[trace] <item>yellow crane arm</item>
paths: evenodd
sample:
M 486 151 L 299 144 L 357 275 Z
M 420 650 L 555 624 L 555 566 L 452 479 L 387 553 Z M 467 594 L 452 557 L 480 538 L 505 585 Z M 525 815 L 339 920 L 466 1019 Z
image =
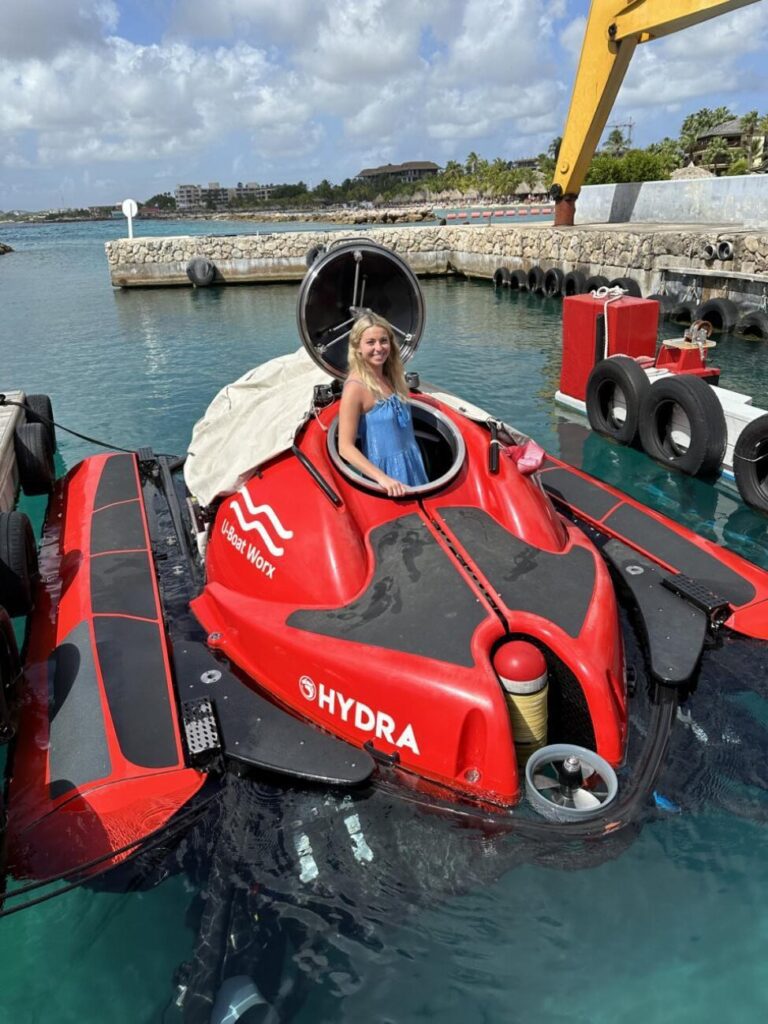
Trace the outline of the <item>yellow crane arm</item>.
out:
M 555 224 L 572 224 L 576 198 L 582 184 L 635 49 L 637 45 L 694 25 L 713 17 L 745 6 L 757 0 L 619 0 L 592 0 L 566 124 L 558 156 L 551 192 L 556 201 Z

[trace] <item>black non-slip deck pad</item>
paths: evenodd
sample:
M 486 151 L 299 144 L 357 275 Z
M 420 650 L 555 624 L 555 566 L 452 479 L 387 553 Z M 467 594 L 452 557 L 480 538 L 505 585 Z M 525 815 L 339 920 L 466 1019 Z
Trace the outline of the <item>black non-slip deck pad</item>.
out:
M 149 556 L 146 550 L 99 555 L 91 558 L 90 565 L 92 611 L 96 614 L 115 614 L 154 619 L 158 614 L 153 585 Z
M 595 588 L 594 556 L 585 548 L 574 548 L 565 554 L 553 554 L 528 545 L 499 524 L 484 510 L 471 507 L 440 507 L 438 511 L 447 525 L 510 610 L 527 612 L 540 616 L 557 625 L 572 637 L 578 637 Z
M 564 468 L 555 468 L 542 473 L 541 479 L 545 488 L 554 498 L 562 500 L 577 513 L 581 512 L 592 520 L 601 521 L 613 532 L 642 551 L 691 578 L 697 580 L 735 606 L 749 603 L 757 596 L 753 585 L 711 554 L 688 541 L 673 529 L 603 488 L 598 481 L 590 481 Z
M 110 774 L 111 764 L 88 623 L 84 621 L 77 625 L 53 651 L 49 660 L 49 705 L 50 709 L 49 744 L 50 795 L 52 799 Z
M 563 468 L 546 468 L 551 463 L 545 462 L 545 470 L 540 476 L 545 488 L 553 497 L 560 498 L 568 504 L 573 506 L 594 520 L 601 520 L 611 509 L 615 507 L 620 499 L 597 484 L 589 481 Z
M 469 642 L 487 613 L 454 564 L 436 541 L 418 515 L 411 514 L 373 529 L 370 536 L 376 567 L 370 585 L 358 599 L 341 608 L 328 610 L 302 610 L 292 613 L 286 621 L 289 626 L 321 635 L 431 658 L 467 667 L 474 665 Z
M 707 632 L 708 618 L 704 612 L 665 587 L 662 582 L 666 574 L 652 562 L 616 539 L 611 539 L 601 549 L 634 599 L 644 627 L 649 654 L 651 672 L 657 680 L 671 685 L 687 683 L 695 671 L 702 652 Z
M 157 623 L 110 616 L 94 618 L 94 629 L 97 653 L 111 718 L 122 754 L 133 764 L 149 768 L 175 767 L 178 759 L 160 629 Z
M 112 456 L 106 460 L 97 489 L 93 507 L 98 509 L 108 505 L 138 497 L 134 456 L 130 454 Z
M 90 545 L 92 554 L 121 550 L 142 549 L 146 548 L 147 544 L 139 499 L 108 506 L 93 512 L 91 523 L 91 534 Z

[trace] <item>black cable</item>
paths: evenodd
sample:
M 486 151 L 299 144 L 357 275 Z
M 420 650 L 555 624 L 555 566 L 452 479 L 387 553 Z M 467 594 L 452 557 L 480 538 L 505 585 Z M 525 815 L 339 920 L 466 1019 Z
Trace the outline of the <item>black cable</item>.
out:
M 119 864 L 111 864 L 95 874 L 59 888 L 54 891 L 10 909 L 0 909 L 0 919 L 30 908 L 79 887 L 86 881 L 91 881 L 128 862 L 134 857 L 153 849 L 161 843 L 171 838 L 184 828 L 196 823 L 208 807 L 218 796 L 217 791 L 202 802 L 196 804 L 180 815 L 170 824 L 163 825 L 146 836 L 134 840 L 122 846 L 53 876 L 38 880 L 13 891 L 3 893 L 0 899 L 0 904 L 55 883 L 109 861 L 131 849 L 141 846 L 141 850 L 137 850 Z
M 35 422 L 40 422 L 72 435 L 78 438 L 101 447 L 127 454 L 134 454 L 135 449 L 127 449 L 78 432 L 61 424 L 39 412 L 30 409 L 26 402 L 20 402 L 10 399 L 4 394 L 0 392 L 0 406 L 15 406 L 23 409 L 27 412 L 32 412 L 35 417 Z M 172 472 L 181 467 L 184 463 L 186 456 L 178 458 L 170 455 L 164 457 L 176 459 Z

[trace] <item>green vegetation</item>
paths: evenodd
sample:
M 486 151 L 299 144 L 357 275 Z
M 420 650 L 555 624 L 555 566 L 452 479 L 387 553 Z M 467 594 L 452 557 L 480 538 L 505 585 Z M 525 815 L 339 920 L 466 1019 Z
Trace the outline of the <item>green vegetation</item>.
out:
M 498 157 L 490 161 L 471 151 L 463 163 L 451 159 L 439 173 L 409 183 L 384 178 L 346 179 L 338 186 L 325 179 L 311 190 L 303 181 L 276 185 L 269 199 L 257 202 L 247 199 L 233 200 L 226 208 L 210 205 L 209 209 L 252 210 L 312 210 L 334 205 L 348 205 L 423 202 L 472 200 L 481 196 L 503 202 L 546 191 L 553 178 L 562 138 L 553 138 L 546 152 L 526 161 L 511 162 Z M 718 175 L 733 175 L 768 169 L 768 116 L 753 110 L 740 117 L 738 136 L 701 135 L 736 118 L 726 105 L 712 109 L 704 108 L 685 116 L 677 138 L 666 137 L 643 148 L 633 148 L 620 128 L 611 130 L 591 162 L 584 184 L 605 184 L 668 179 L 674 171 L 692 162 Z M 38 214 L 0 213 L 4 220 L 52 220 L 91 219 L 111 216 L 112 207 L 93 207 L 89 209 L 50 211 Z M 141 206 L 172 216 L 176 211 L 176 199 L 167 191 L 148 198 Z
M 499 157 L 489 161 L 472 150 L 462 163 L 451 159 L 438 174 L 409 183 L 393 181 L 386 178 L 346 179 L 338 186 L 325 179 L 311 190 L 304 183 L 280 185 L 268 200 L 238 204 L 253 209 L 309 209 L 334 205 L 369 203 L 432 202 L 436 196 L 454 193 L 453 199 L 483 197 L 506 201 L 512 198 L 545 191 L 553 177 L 562 139 L 556 136 L 546 151 L 520 167 Z M 674 171 L 693 161 L 716 174 L 742 174 L 757 169 L 755 165 L 763 156 L 763 143 L 768 131 L 768 116 L 752 111 L 741 117 L 739 145 L 718 135 L 701 141 L 700 134 L 736 117 L 726 106 L 703 108 L 684 117 L 678 138 L 666 137 L 643 148 L 632 147 L 620 127 L 611 130 L 590 165 L 584 184 L 605 184 L 668 179 Z
M 161 194 L 157 194 L 146 200 L 140 205 L 160 210 L 164 212 L 176 212 L 176 201 L 173 195 L 169 191 Z

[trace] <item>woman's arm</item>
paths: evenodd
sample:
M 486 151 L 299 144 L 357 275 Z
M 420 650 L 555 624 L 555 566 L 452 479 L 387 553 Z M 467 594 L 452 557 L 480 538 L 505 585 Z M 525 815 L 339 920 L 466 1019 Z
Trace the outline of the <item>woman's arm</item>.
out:
M 360 382 L 351 379 L 344 388 L 341 399 L 339 416 L 338 445 L 339 454 L 345 461 L 380 485 L 389 496 L 402 496 L 407 492 L 403 483 L 388 476 L 363 455 L 356 445 L 357 435 L 360 417 L 364 411 L 365 386 Z

